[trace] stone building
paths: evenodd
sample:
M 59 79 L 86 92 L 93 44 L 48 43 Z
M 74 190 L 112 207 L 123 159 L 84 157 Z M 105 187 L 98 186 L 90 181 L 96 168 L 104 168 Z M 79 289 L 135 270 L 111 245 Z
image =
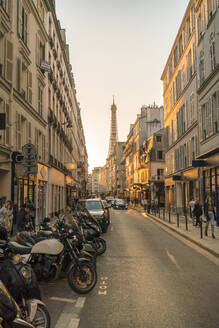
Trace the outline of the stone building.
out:
M 92 171 L 92 194 L 98 196 L 99 196 L 100 191 L 99 178 L 99 173 L 101 169 L 101 167 L 95 167 Z
M 196 0 L 190 0 L 173 45 L 161 77 L 163 84 L 164 110 L 164 126 L 166 130 L 166 154 L 165 183 L 166 205 L 181 213 L 184 207 L 188 207 L 188 203 L 190 199 L 199 197 L 199 189 L 198 168 L 192 168 L 192 161 L 196 158 L 198 151 L 198 131 L 197 108 L 198 104 L 197 93 L 197 74 L 196 51 L 195 8 Z
M 64 209 L 67 203 L 71 203 L 72 197 L 85 189 L 87 174 L 87 155 L 79 104 L 77 103 L 74 81 L 69 60 L 69 47 L 66 43 L 65 33 L 56 17 L 55 1 L 50 0 L 1 0 L 0 5 L 0 113 L 6 114 L 5 130 L 0 130 L 0 196 L 5 196 L 15 202 L 19 210 L 28 197 L 35 204 L 37 221 L 41 220 L 44 216 Z M 22 153 L 22 147 L 28 143 L 34 144 L 37 151 L 37 174 L 28 176 L 23 169 L 18 155 Z
M 219 3 L 215 0 L 203 0 L 201 1 L 196 1 L 196 23 L 197 27 L 196 32 L 197 62 L 197 74 L 198 78 L 197 87 L 198 101 L 199 139 L 199 150 L 197 158 L 200 160 L 194 162 L 193 166 L 199 166 L 201 179 L 200 180 L 201 191 L 200 198 L 203 202 L 207 195 L 210 195 L 215 199 L 216 209 L 217 224 L 219 224 L 219 33 Z
M 164 181 L 165 157 L 165 138 L 164 129 L 161 129 L 150 137 L 145 140 L 140 150 L 140 157 L 139 180 L 139 184 L 141 187 L 142 193 L 143 198 L 153 201 L 157 198 L 160 206 L 164 206 L 165 202 Z
M 143 194 L 143 190 L 141 184 L 141 179 L 140 150 L 142 146 L 144 141 L 156 132 L 160 130 L 163 126 L 163 106 L 160 107 L 155 104 L 148 106 L 143 106 L 141 109 L 141 113 L 137 115 L 135 123 L 130 125 L 130 129 L 125 146 L 124 155 L 125 159 L 126 175 L 126 197 L 129 197 L 131 199 L 137 199 L 140 201 Z

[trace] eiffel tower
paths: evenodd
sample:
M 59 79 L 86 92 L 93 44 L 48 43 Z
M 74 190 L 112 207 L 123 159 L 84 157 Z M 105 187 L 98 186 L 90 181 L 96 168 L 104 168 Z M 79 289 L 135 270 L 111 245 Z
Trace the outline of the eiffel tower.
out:
M 114 101 L 114 96 L 113 98 L 113 103 L 111 107 L 111 126 L 110 139 L 109 150 L 108 157 L 109 157 L 113 154 L 115 146 L 118 141 L 118 136 L 117 123 L 117 119 L 116 114 L 117 108 Z

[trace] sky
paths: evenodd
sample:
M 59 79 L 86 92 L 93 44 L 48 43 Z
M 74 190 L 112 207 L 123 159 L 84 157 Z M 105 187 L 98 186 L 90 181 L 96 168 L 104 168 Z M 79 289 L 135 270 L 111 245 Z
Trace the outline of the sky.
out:
M 89 173 L 95 166 L 104 166 L 108 154 L 110 134 L 111 105 L 114 97 L 117 107 L 118 141 L 125 141 L 129 132 L 130 124 L 134 123 L 142 105 L 154 104 L 163 105 L 161 76 L 188 4 L 189 0 L 79 0 L 56 0 L 56 12 L 62 28 L 66 29 L 67 42 L 70 47 L 70 60 L 77 90 L 77 99 L 80 105 L 88 155 Z

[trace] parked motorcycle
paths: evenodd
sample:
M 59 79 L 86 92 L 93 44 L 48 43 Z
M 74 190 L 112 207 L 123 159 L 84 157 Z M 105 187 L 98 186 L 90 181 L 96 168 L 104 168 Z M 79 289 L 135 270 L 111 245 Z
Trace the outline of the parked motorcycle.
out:
M 1 280 L 0 283 L 0 327 L 7 328 L 36 328 L 36 326 L 35 326 L 30 323 L 21 319 L 20 316 L 21 311 L 18 305 L 5 286 Z
M 19 306 L 21 310 L 21 318 L 29 322 L 33 323 L 35 327 L 44 328 L 50 328 L 50 317 L 45 305 L 41 300 L 41 296 L 39 287 L 33 270 L 30 265 L 26 264 L 22 259 L 20 255 L 15 255 L 13 254 L 23 253 L 23 254 L 27 253 L 30 248 L 21 246 L 17 243 L 13 241 L 0 241 L 0 248 L 2 249 L 3 253 L 0 260 L 0 278 L 5 285 L 8 289 L 10 293 L 15 300 Z
M 27 261 L 32 267 L 36 275 L 38 280 L 42 280 L 47 281 L 59 278 L 61 272 L 67 273 L 68 282 L 71 288 L 75 291 L 82 294 L 87 293 L 95 287 L 97 280 L 97 275 L 95 267 L 87 258 L 78 257 L 72 245 L 72 239 L 75 239 L 72 228 L 67 231 L 63 228 L 59 235 L 59 239 L 46 239 L 39 242 L 34 245 L 33 246 Z

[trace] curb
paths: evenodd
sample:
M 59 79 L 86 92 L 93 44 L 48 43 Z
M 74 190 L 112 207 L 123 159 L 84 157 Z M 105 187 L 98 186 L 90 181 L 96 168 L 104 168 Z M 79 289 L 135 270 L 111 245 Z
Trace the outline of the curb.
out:
M 210 248 L 195 240 L 189 236 L 182 232 L 169 225 L 167 222 L 164 222 L 158 218 L 152 215 L 147 213 L 147 216 L 156 221 L 160 223 L 172 231 L 175 232 L 186 239 L 203 249 L 207 251 L 211 254 L 218 258 L 219 258 L 219 253 L 218 253 Z M 135 208 L 132 208 L 135 210 L 139 212 L 140 213 L 144 213 L 144 210 L 139 210 Z

